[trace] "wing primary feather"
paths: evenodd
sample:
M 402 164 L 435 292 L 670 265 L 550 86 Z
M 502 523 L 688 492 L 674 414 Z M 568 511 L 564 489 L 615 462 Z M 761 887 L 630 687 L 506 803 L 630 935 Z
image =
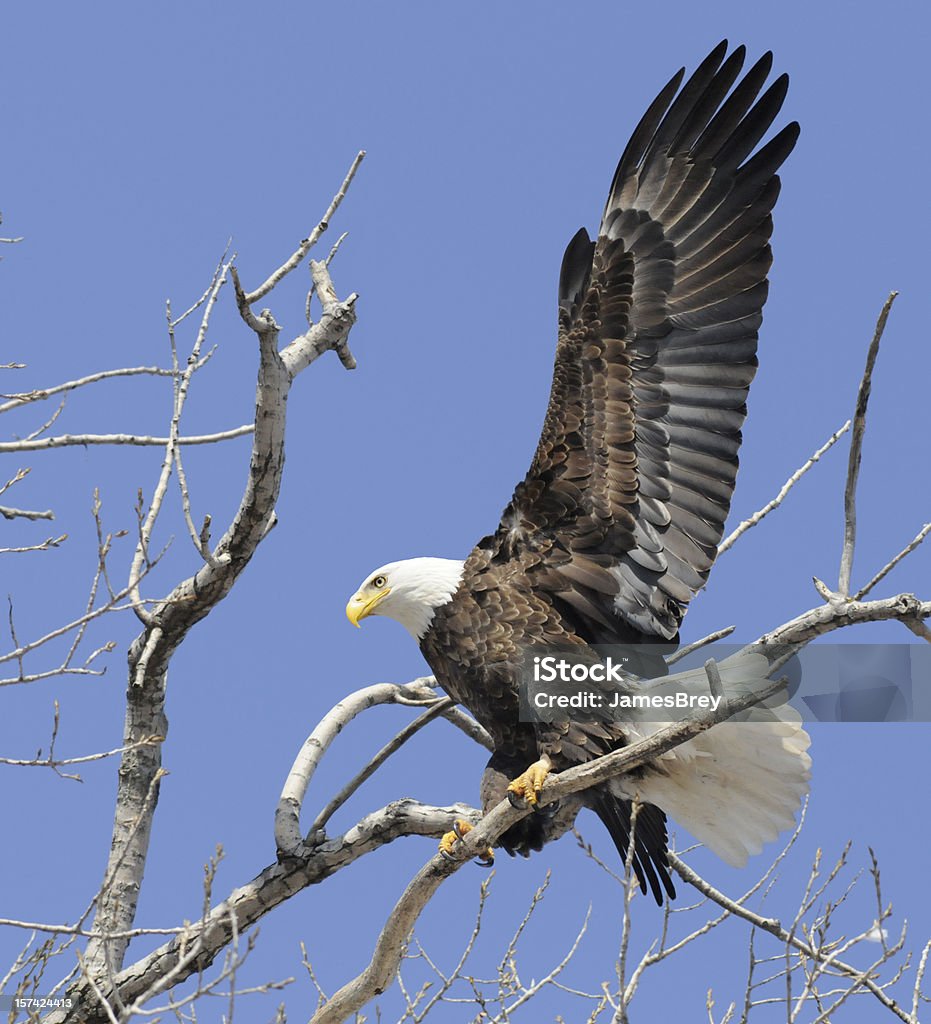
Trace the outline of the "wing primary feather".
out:
M 783 74 L 773 82 L 754 105 L 715 156 L 714 161 L 717 166 L 727 168 L 739 166 L 750 153 L 773 123 L 781 108 L 788 90 L 789 75 Z
M 773 54 L 768 52 L 755 63 L 714 116 L 693 147 L 693 151 L 697 159 L 706 158 L 718 152 L 752 105 L 772 68 Z
M 681 129 L 712 84 L 727 50 L 727 41 L 725 40 L 711 51 L 685 83 L 669 107 L 647 149 L 643 159 L 644 165 L 648 164 L 653 154 L 661 154 L 671 149 L 671 145 Z
M 639 122 L 621 156 L 609 190 L 609 197 L 605 209 L 605 215 L 611 206 L 614 195 L 619 191 L 627 177 L 639 164 L 685 74 L 685 68 L 680 68 L 656 97 Z
M 766 179 L 770 175 L 780 166 L 792 151 L 797 142 L 800 132 L 800 125 L 793 121 L 788 124 L 752 157 L 744 164 L 740 171 L 741 177 L 753 182 L 758 178 Z
M 694 143 L 695 139 L 706 127 L 739 74 L 746 56 L 746 48 L 742 45 L 736 48 L 719 69 L 701 97 L 695 104 L 670 146 L 670 152 L 677 153 L 685 151 Z

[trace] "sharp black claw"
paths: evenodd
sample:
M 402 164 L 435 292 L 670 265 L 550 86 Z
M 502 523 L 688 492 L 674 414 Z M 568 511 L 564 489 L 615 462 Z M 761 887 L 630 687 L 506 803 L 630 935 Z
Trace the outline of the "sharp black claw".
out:
M 440 851 L 442 857 L 450 863 L 455 862 L 456 857 L 455 859 L 451 853 L 445 850 Z
M 493 855 L 485 855 L 476 859 L 475 863 L 480 866 L 486 868 L 493 868 L 494 866 L 495 860 Z
M 560 800 L 556 800 L 543 806 L 537 804 L 534 809 L 538 813 L 548 818 L 553 818 L 560 807 Z
M 508 790 L 507 794 L 508 800 L 512 807 L 518 810 L 522 810 L 526 808 L 527 804 L 526 799 L 514 791 Z
M 467 833 L 462 829 L 459 821 L 455 821 L 453 824 L 453 831 L 459 840 L 462 841 Z

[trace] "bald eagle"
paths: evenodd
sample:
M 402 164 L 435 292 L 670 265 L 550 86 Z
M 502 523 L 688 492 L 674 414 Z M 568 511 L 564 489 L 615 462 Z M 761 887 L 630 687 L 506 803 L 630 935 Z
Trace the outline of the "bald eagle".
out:
M 758 148 L 782 106 L 789 78 L 782 74 L 761 94 L 773 61 L 768 52 L 739 80 L 746 49 L 727 54 L 727 41 L 717 46 L 683 85 L 684 68 L 661 90 L 636 127 L 616 169 L 596 239 L 580 229 L 565 250 L 559 282 L 557 350 L 548 410 L 532 465 L 507 506 L 497 531 L 481 540 L 466 560 L 417 558 L 389 563 L 371 573 L 346 606 L 353 625 L 372 614 L 393 617 L 413 635 L 443 690 L 473 713 L 495 743 L 480 789 L 485 812 L 508 794 L 534 805 L 547 773 L 585 762 L 631 742 L 643 734 L 638 724 L 561 718 L 548 722 L 521 721 L 517 666 L 529 649 L 621 643 L 643 645 L 647 678 L 663 675 L 666 663 L 648 644 L 675 645 L 689 601 L 705 585 L 728 514 L 767 288 L 773 208 L 781 186 L 776 172 L 798 140 L 799 126 L 791 122 Z M 632 862 L 642 890 L 674 897 L 666 856 L 666 811 L 727 862 L 738 866 L 792 822 L 809 780 L 808 738 L 794 712 L 786 706 L 761 723 L 721 723 L 642 770 L 578 793 L 555 813 L 532 813 L 498 841 L 507 852 L 526 855 L 566 829 L 581 806 L 594 809 L 624 858 L 630 841 L 632 799 L 642 801 L 635 823 Z M 448 851 L 456 838 L 450 833 L 440 846 Z

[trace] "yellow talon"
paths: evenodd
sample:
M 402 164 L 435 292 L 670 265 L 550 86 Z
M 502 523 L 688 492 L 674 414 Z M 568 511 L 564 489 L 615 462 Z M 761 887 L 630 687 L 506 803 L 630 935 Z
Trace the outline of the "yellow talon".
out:
M 452 859 L 455 844 L 463 839 L 474 827 L 467 821 L 460 819 L 455 819 L 453 830 L 444 834 L 439 843 L 439 851 L 445 858 Z M 494 851 L 489 847 L 478 857 L 478 862 L 484 866 L 492 867 L 494 860 Z
M 552 765 L 549 759 L 545 756 L 531 765 L 527 770 L 511 782 L 508 788 L 508 798 L 514 807 L 521 808 L 525 801 L 535 808 L 545 781 L 551 770 Z

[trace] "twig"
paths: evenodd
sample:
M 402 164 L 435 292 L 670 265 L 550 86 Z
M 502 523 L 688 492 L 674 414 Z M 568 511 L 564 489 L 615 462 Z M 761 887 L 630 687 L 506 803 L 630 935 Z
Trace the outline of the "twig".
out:
M 332 247 L 324 262 L 325 266 L 328 267 L 334 258 L 343 242 L 348 235 L 348 231 L 344 231 L 338 238 Z
M 9 520 L 20 518 L 34 521 L 39 520 L 54 520 L 55 516 L 53 511 L 49 510 L 43 511 L 32 511 L 0 506 L 0 515 Z
M 732 625 L 721 629 L 714 632 L 677 650 L 666 658 L 666 663 L 671 666 L 689 655 L 695 651 L 726 637 L 730 635 L 735 631 L 736 627 Z
M 93 929 L 85 929 L 78 924 L 33 922 L 14 919 L 0 918 L 0 927 L 12 927 L 31 931 L 48 933 L 56 935 L 71 935 L 79 937 L 94 937 L 100 934 Z M 186 930 L 185 926 L 166 928 L 135 928 L 117 936 L 111 933 L 111 937 L 135 938 L 145 935 L 164 936 L 180 935 Z
M 62 399 L 52 416 L 36 429 L 29 433 L 23 440 L 27 442 L 39 437 L 47 431 L 58 419 L 65 408 L 66 400 Z
M 1 495 L 27 477 L 31 471 L 31 467 L 27 467 L 18 469 L 15 475 L 4 484 L 0 486 L 0 495 Z
M 77 668 L 59 667 L 52 669 L 28 673 L 24 672 L 12 677 L 0 678 L 0 687 L 19 684 L 27 684 L 64 676 L 101 676 L 105 675 L 105 670 L 91 670 L 84 668 Z
M 232 243 L 232 238 L 228 238 L 225 248 L 217 262 L 215 273 L 211 281 L 206 287 L 197 300 L 181 314 L 177 317 L 172 316 L 171 304 L 170 299 L 166 302 L 166 317 L 170 334 L 173 334 L 175 328 L 200 308 L 206 302 L 215 286 L 218 274 L 227 260 Z M 206 363 L 216 350 L 216 345 L 199 360 L 198 368 Z M 175 367 L 169 372 L 173 378 L 178 374 Z
M 15 625 L 14 606 L 13 596 L 9 593 L 8 598 L 8 621 L 10 636 L 14 646 L 17 651 L 22 650 L 18 639 Z M 23 657 L 20 653 L 16 658 L 19 671 L 19 676 L 22 677 L 24 672 Z
M 719 544 L 717 553 L 719 557 L 731 547 L 739 538 L 743 534 L 756 525 L 783 502 L 790 491 L 801 478 L 805 475 L 851 426 L 851 421 L 849 420 L 840 428 L 797 470 L 786 481 L 775 497 L 769 502 L 746 520 L 740 523 L 738 527 Z
M 0 764 L 11 766 L 56 768 L 89 763 L 124 753 L 127 747 L 120 747 L 112 750 L 77 757 L 56 759 L 50 753 L 48 757 L 28 760 L 13 759 L 0 756 Z M 164 737 L 158 736 L 152 736 L 142 740 L 135 746 L 139 746 L 163 742 Z M 78 779 L 75 775 L 68 777 Z M 4 924 L 0 920 L 0 925 Z
M 849 595 L 856 536 L 856 492 L 871 384 L 872 374 L 882 337 L 892 305 L 898 293 L 893 291 L 886 300 L 880 313 L 868 352 L 865 369 L 858 390 L 849 457 L 844 499 L 845 519 L 844 539 L 839 572 L 838 593 L 843 596 Z
M 72 446 L 109 445 L 156 446 L 163 447 L 168 444 L 169 438 L 134 434 L 71 434 L 27 441 L 0 442 L 0 453 L 10 453 L 46 450 Z M 235 428 L 204 435 L 178 436 L 176 443 L 180 445 L 199 445 L 212 444 L 241 437 L 254 433 L 254 424 L 245 424 Z
M 225 261 L 231 242 L 228 241 L 226 249 L 218 264 L 211 282 L 197 301 L 177 319 L 172 318 L 170 301 L 166 303 L 166 316 L 169 340 L 172 356 L 174 410 L 171 425 L 170 442 L 168 446 L 176 470 L 181 497 L 183 517 L 195 547 L 205 562 L 216 567 L 216 563 L 210 550 L 208 526 L 210 517 L 206 517 L 203 529 L 199 533 L 193 522 L 189 488 L 178 441 L 180 416 L 193 370 L 199 363 L 199 351 L 205 336 L 212 309 L 226 276 L 228 265 Z M 174 329 L 205 302 L 207 306 L 185 373 L 180 372 Z
M 916 973 L 915 983 L 913 989 L 912 1016 L 917 1022 L 919 1008 L 922 997 L 921 987 L 927 967 L 929 955 L 931 951 L 931 939 L 923 948 Z
M 384 762 L 431 721 L 440 716 L 454 704 L 452 698 L 444 697 L 436 700 L 435 704 L 416 719 L 403 728 L 386 744 L 382 747 L 363 769 L 341 788 L 318 815 L 310 830 L 311 835 L 323 830 L 331 817 Z
M 613 1024 L 629 1024 L 627 1009 L 629 1001 L 628 995 L 633 993 L 627 982 L 627 961 L 632 924 L 631 907 L 634 896 L 633 873 L 633 862 L 636 849 L 636 825 L 642 805 L 638 798 L 630 804 L 630 823 L 629 836 L 624 863 L 624 885 L 622 927 L 619 955 L 616 968 L 619 996 L 617 1009 L 613 1018 Z
M 257 289 L 243 296 L 247 305 L 251 306 L 271 291 L 279 281 L 299 265 L 323 232 L 327 230 L 330 221 L 339 207 L 365 155 L 365 151 L 360 151 L 354 159 L 339 189 L 333 198 L 323 217 L 308 237 L 303 240 L 290 258 L 276 270 Z
M 0 554 L 25 553 L 44 551 L 58 547 L 68 539 L 68 534 L 64 534 L 57 537 L 51 537 L 47 539 L 39 544 L 20 547 L 10 547 L 0 548 Z
M 918 547 L 931 531 L 931 523 L 926 523 L 913 540 L 890 560 L 872 579 L 853 596 L 853 600 L 859 601 L 867 594 L 903 559 Z

